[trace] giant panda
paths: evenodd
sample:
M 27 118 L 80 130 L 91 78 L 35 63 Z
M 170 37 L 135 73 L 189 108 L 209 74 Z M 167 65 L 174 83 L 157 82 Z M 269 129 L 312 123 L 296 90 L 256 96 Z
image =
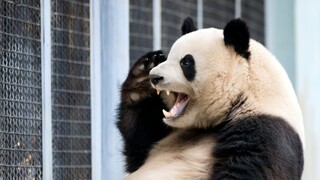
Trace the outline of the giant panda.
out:
M 302 115 L 292 86 L 285 71 L 273 55 L 260 43 L 250 38 L 248 27 L 242 19 L 234 19 L 227 23 L 223 30 L 212 28 L 197 30 L 194 25 L 192 19 L 188 18 L 184 22 L 182 28 L 183 35 L 173 44 L 167 58 L 162 51 L 149 52 L 143 56 L 134 64 L 121 88 L 121 101 L 119 107 L 117 125 L 123 137 L 127 174 L 123 179 L 132 180 L 164 180 L 247 179 L 293 180 L 300 179 L 303 171 L 303 144 L 304 136 Z

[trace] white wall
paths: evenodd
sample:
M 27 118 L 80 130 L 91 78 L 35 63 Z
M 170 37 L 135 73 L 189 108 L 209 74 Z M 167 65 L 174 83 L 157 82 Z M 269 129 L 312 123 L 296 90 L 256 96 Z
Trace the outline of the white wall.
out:
M 280 62 L 285 68 L 294 87 L 295 87 L 296 76 L 295 61 L 295 38 L 294 15 L 294 1 L 290 0 L 265 0 L 265 8 L 266 16 L 265 14 L 266 30 L 265 28 L 266 36 L 266 45 L 269 50 L 277 57 Z
M 306 138 L 305 161 L 305 170 L 303 179 L 307 180 L 316 179 L 320 179 L 320 108 L 319 104 L 320 100 L 320 1 L 316 0 L 295 0 L 295 27 L 296 31 L 295 35 L 296 41 L 296 56 L 297 64 L 296 62 L 297 92 L 303 112 L 305 127 Z

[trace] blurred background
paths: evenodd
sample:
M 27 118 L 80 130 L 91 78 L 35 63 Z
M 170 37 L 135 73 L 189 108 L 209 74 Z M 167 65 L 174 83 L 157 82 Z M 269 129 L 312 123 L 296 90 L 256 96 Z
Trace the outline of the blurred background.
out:
M 148 51 L 162 49 L 168 53 L 173 42 L 181 36 L 180 28 L 184 17 L 191 16 L 199 28 L 216 27 L 222 29 L 231 18 L 240 17 L 246 20 L 253 38 L 266 46 L 279 60 L 286 69 L 296 91 L 303 112 L 306 136 L 304 180 L 320 179 L 320 107 L 316 105 L 320 98 L 320 0 L 314 0 L 154 0 L 0 0 L 0 7 L 0 168 L 0 179 L 102 179 L 119 180 L 124 176 L 121 138 L 115 126 L 117 105 L 119 101 L 119 88 L 126 76 L 130 66 L 134 61 Z

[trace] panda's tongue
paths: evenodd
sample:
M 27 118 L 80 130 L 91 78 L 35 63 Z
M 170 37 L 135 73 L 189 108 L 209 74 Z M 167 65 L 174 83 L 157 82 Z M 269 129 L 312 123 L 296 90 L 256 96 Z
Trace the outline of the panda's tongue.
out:
M 178 93 L 176 101 L 174 105 L 170 110 L 168 113 L 166 110 L 163 110 L 163 113 L 166 118 L 174 118 L 180 115 L 186 107 L 188 103 L 189 100 L 188 95 L 182 93 Z

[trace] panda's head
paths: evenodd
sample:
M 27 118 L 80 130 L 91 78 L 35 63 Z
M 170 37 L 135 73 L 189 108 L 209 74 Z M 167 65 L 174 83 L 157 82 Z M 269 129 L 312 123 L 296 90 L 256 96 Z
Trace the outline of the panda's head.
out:
M 244 21 L 240 19 L 234 19 L 229 22 L 223 30 L 212 28 L 196 30 L 191 21 L 185 21 L 182 30 L 184 35 L 177 40 L 173 45 L 168 55 L 167 60 L 151 70 L 150 75 L 152 86 L 159 91 L 162 91 L 162 95 L 169 109 L 164 111 L 164 122 L 171 126 L 180 128 L 193 127 L 204 127 L 213 126 L 228 118 L 235 119 L 240 116 L 264 113 L 285 117 L 283 118 L 299 117 L 301 116 L 299 108 L 291 85 L 285 72 L 273 56 L 259 43 L 250 39 L 248 28 Z

